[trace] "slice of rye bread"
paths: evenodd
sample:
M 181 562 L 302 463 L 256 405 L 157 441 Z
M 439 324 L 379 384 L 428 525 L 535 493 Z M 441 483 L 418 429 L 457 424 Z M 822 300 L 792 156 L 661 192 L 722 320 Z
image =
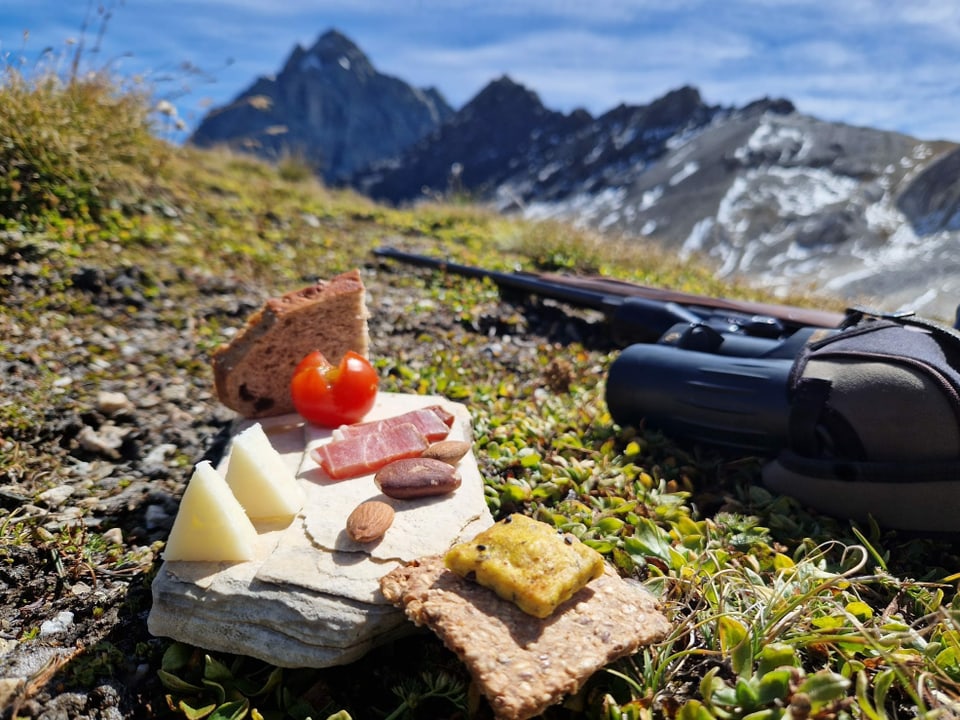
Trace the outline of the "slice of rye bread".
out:
M 268 299 L 233 339 L 215 350 L 212 359 L 215 388 L 220 402 L 247 418 L 265 417 L 295 412 L 289 389 L 294 370 L 302 358 L 314 350 L 320 350 L 330 363 L 337 364 L 348 350 L 352 350 L 364 356 L 368 356 L 369 342 L 365 290 L 359 271 L 355 269 L 302 289 Z
M 387 573 L 379 583 L 386 600 L 401 608 L 415 625 L 428 627 L 465 663 L 481 693 L 487 698 L 497 720 L 524 720 L 536 716 L 568 694 L 577 692 L 593 673 L 617 659 L 635 653 L 642 646 L 662 640 L 670 633 L 670 621 L 659 611 L 655 597 L 635 581 L 623 579 L 607 564 L 603 574 L 559 606 L 548 618 L 537 619 L 491 591 L 446 569 L 442 555 L 425 557 Z

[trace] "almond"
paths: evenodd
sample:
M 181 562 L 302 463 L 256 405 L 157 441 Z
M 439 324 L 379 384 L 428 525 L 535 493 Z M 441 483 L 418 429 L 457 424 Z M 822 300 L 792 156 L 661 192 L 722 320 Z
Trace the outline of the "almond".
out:
M 433 443 L 421 454 L 421 457 L 437 459 L 442 461 L 451 465 L 455 465 L 471 450 L 471 443 L 466 441 L 456 440 L 445 440 Z
M 374 480 L 378 488 L 389 497 L 401 499 L 408 499 L 449 494 L 461 486 L 461 475 L 451 464 L 432 458 L 416 457 L 397 460 L 387 464 L 376 473 Z
M 361 504 L 351 513 L 346 522 L 346 530 L 349 536 L 356 542 L 367 543 L 380 539 L 390 527 L 394 519 L 395 511 L 389 504 L 381 501 L 366 501 Z

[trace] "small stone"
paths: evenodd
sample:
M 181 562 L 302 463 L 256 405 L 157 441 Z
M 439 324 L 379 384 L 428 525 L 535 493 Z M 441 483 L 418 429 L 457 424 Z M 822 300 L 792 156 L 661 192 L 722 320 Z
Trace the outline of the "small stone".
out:
M 106 415 L 111 416 L 132 412 L 134 408 L 133 404 L 125 394 L 121 392 L 116 392 L 100 391 L 97 397 L 97 409 Z
M 74 622 L 74 613 L 70 611 L 61 611 L 53 619 L 44 621 L 41 625 L 39 634 L 40 638 L 65 632 L 71 628 Z
M 107 542 L 113 545 L 123 545 L 123 534 L 121 528 L 116 527 L 106 530 L 103 534 L 103 539 Z
M 130 430 L 126 428 L 121 428 L 108 423 L 101 426 L 98 431 L 89 426 L 84 426 L 77 436 L 78 441 L 83 449 L 115 459 L 120 457 L 118 452 Z
M 161 393 L 164 400 L 168 402 L 182 402 L 186 400 L 188 395 L 188 390 L 187 385 L 170 383 L 162 388 Z
M 70 587 L 70 592 L 77 597 L 83 597 L 90 594 L 92 590 L 91 586 L 82 581 L 78 581 Z
M 74 488 L 69 485 L 60 485 L 44 491 L 38 495 L 38 499 L 50 507 L 55 508 L 61 507 L 74 492 Z
M 178 450 L 177 446 L 171 443 L 161 443 L 148 451 L 143 457 L 141 467 L 145 476 L 155 476 L 167 473 L 170 469 L 167 463 L 167 458 Z

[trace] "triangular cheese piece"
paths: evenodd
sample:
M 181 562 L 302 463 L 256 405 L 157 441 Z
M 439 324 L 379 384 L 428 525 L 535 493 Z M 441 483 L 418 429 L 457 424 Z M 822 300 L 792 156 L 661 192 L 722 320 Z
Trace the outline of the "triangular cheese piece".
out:
M 292 471 L 272 444 L 259 423 L 255 423 L 234 437 L 225 474 L 227 483 L 249 518 L 259 520 L 273 520 L 290 521 L 304 505 L 304 491 Z
M 225 480 L 208 461 L 202 461 L 195 466 L 194 473 L 182 497 L 179 509 L 163 553 L 164 560 L 243 562 L 253 559 L 257 537 L 257 531 L 230 489 Z

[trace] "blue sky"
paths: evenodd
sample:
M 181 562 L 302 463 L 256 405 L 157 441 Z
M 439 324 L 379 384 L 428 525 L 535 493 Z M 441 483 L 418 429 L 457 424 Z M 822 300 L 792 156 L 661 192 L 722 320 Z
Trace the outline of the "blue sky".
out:
M 903 132 L 922 138 L 960 141 L 960 2 L 933 0 L 481 0 L 0 0 L 0 50 L 6 62 L 33 68 L 39 60 L 67 64 L 76 40 L 85 37 L 85 57 L 96 65 L 107 63 L 119 73 L 140 73 L 152 83 L 158 96 L 170 97 L 191 128 L 210 107 L 227 103 L 258 77 L 278 71 L 296 43 L 309 46 L 327 29 L 336 28 L 356 42 L 379 70 L 422 87 L 436 86 L 454 107 L 460 107 L 491 80 L 505 73 L 536 91 L 548 107 L 565 112 L 581 106 L 598 115 L 622 102 L 642 105 L 683 84 L 695 85 L 710 104 L 740 105 L 764 96 L 790 98 L 802 112 L 825 119 Z M 104 26 L 97 6 L 104 5 L 111 13 Z M 95 55 L 100 28 L 106 29 Z

